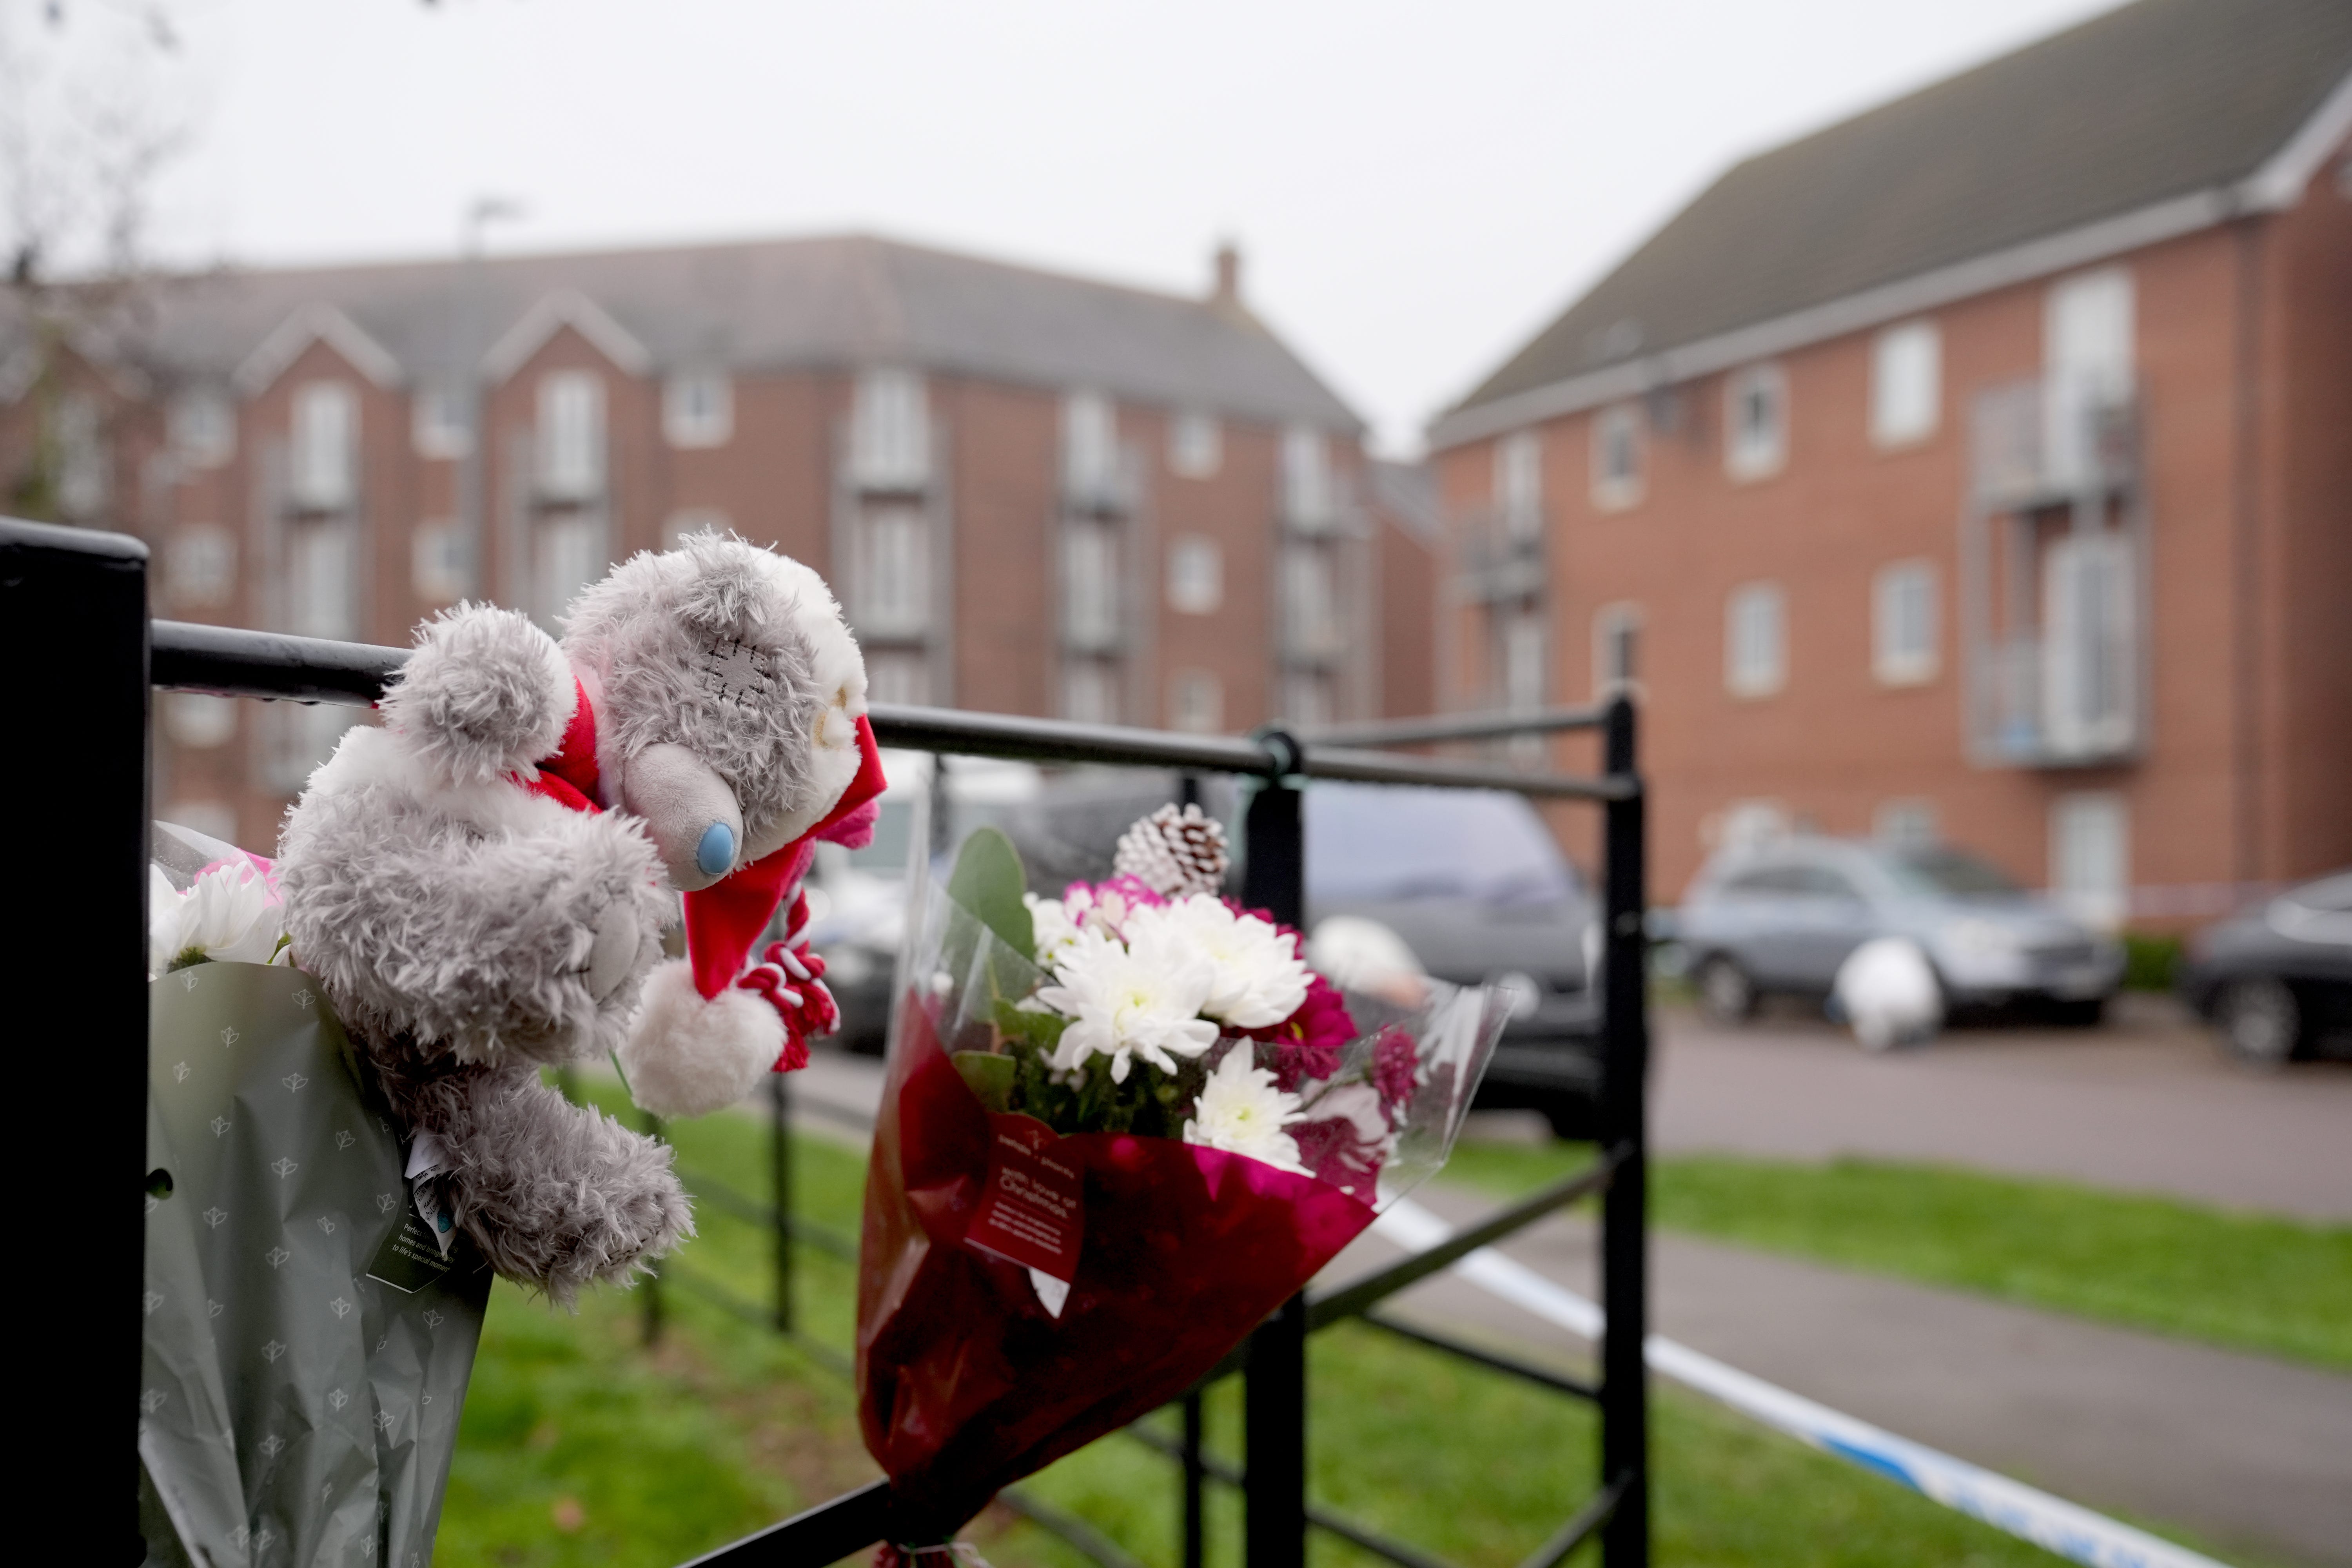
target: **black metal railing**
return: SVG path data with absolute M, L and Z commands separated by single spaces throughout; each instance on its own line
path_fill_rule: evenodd
M 871 721 L 882 745 L 1037 760 L 1223 772 L 1256 781 L 1244 815 L 1244 900 L 1296 926 L 1304 922 L 1301 780 L 1314 778 L 1493 789 L 1599 803 L 1604 814 L 1602 1049 L 1597 1163 L 1429 1249 L 1330 1293 L 1293 1298 L 1202 1384 L 1244 1375 L 1244 1468 L 1205 1453 L 1199 1388 L 1182 1399 L 1180 1438 L 1139 1423 L 1129 1433 L 1181 1462 L 1187 1568 L 1202 1561 L 1202 1491 L 1212 1481 L 1243 1489 L 1248 1568 L 1302 1568 L 1310 1525 L 1409 1568 L 1435 1568 L 1435 1559 L 1308 1502 L 1306 1481 L 1306 1336 L 1350 1319 L 1598 1406 L 1601 1453 L 1599 1488 L 1526 1563 L 1549 1568 L 1597 1533 L 1606 1568 L 1639 1568 L 1648 1561 L 1644 1073 L 1646 1066 L 1644 789 L 1636 768 L 1635 710 L 1622 700 L 1599 709 L 1529 716 L 1534 729 L 1599 731 L 1602 773 L 1580 779 L 1307 742 L 1277 730 L 1244 740 L 877 704 Z M 76 939 L 58 962 L 58 977 L 79 985 L 79 1033 L 142 1042 L 117 1058 L 29 1052 L 32 1089 L 47 1104 L 89 1106 L 94 1074 L 100 1113 L 74 1116 L 73 1163 L 98 1149 L 103 1165 L 135 1165 L 146 1092 L 144 949 L 149 710 L 152 687 L 306 702 L 370 705 L 405 660 L 405 651 L 148 619 L 145 547 L 127 537 L 0 520 L 0 646 L 12 657 L 20 755 L 70 760 L 73 874 L 52 879 L 50 917 Z M 1597 1381 L 1587 1384 L 1373 1311 L 1389 1296 L 1580 1198 L 1601 1195 L 1603 1329 Z M 54 1350 L 87 1367 L 120 1366 L 119 1382 L 67 1409 L 45 1450 L 62 1456 L 123 1451 L 135 1374 L 129 1310 L 144 1240 L 126 1219 L 115 1243 L 102 1244 L 92 1300 L 120 1305 L 65 1316 Z M 888 1485 L 877 1481 L 696 1561 L 738 1567 L 830 1563 L 891 1533 Z M 778 1089 L 772 1199 L 763 1204 L 700 1182 L 698 1193 L 774 1228 L 779 1292 L 772 1310 L 735 1300 L 752 1319 L 790 1331 L 793 1247 L 848 1251 L 847 1242 L 791 1214 L 785 1090 Z M 51 769 L 23 765 L 6 771 L 17 823 L 55 822 L 68 806 L 67 784 Z M 1016 1493 L 1005 1500 L 1103 1562 L 1124 1565 L 1125 1555 L 1084 1525 Z M 1354 748 L 1461 737 L 1465 727 L 1411 721 L 1349 730 Z

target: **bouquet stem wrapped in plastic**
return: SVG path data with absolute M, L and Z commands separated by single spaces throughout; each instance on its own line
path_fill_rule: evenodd
M 1370 1223 L 1378 1210 L 1442 1164 L 1502 1026 L 1505 1005 L 1491 994 L 1431 984 L 1412 1005 L 1340 994 L 1303 967 L 1297 935 L 1204 892 L 1164 895 L 1128 877 L 1050 901 L 1022 898 L 1020 863 L 1003 837 L 984 830 L 967 844 L 948 889 L 917 888 L 866 1194 L 856 1342 L 861 1421 L 867 1447 L 892 1479 L 907 1541 L 943 1538 L 1007 1484 L 1184 1393 Z

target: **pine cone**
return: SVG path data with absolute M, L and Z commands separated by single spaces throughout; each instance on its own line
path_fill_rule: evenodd
M 1216 894 L 1222 888 L 1229 862 L 1222 824 L 1204 816 L 1197 805 L 1176 806 L 1170 804 L 1133 824 L 1119 839 L 1115 858 L 1116 872 L 1135 878 L 1165 897 L 1180 898 L 1197 893 Z

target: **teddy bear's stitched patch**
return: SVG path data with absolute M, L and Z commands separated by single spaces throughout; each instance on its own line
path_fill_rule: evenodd
M 741 705 L 756 703 L 771 697 L 775 680 L 772 656 L 739 640 L 713 644 L 698 651 L 694 661 L 697 672 L 716 700 Z

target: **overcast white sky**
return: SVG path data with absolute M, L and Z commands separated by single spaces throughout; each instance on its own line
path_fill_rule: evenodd
M 519 198 L 529 215 L 492 231 L 494 252 L 864 229 L 1146 286 L 1197 290 L 1219 236 L 1242 244 L 1250 300 L 1374 425 L 1383 449 L 1410 452 L 1426 418 L 1467 386 L 1737 157 L 2109 7 L 2110 0 L 1192 0 L 1162 5 L 1055 0 L 163 0 L 183 43 L 169 63 L 142 66 L 137 94 L 185 123 L 189 142 L 165 184 L 157 238 L 178 259 L 263 262 L 450 253 L 464 205 L 483 192 Z M 141 0 L 0 0 L 0 42 L 65 99 L 88 97 Z

